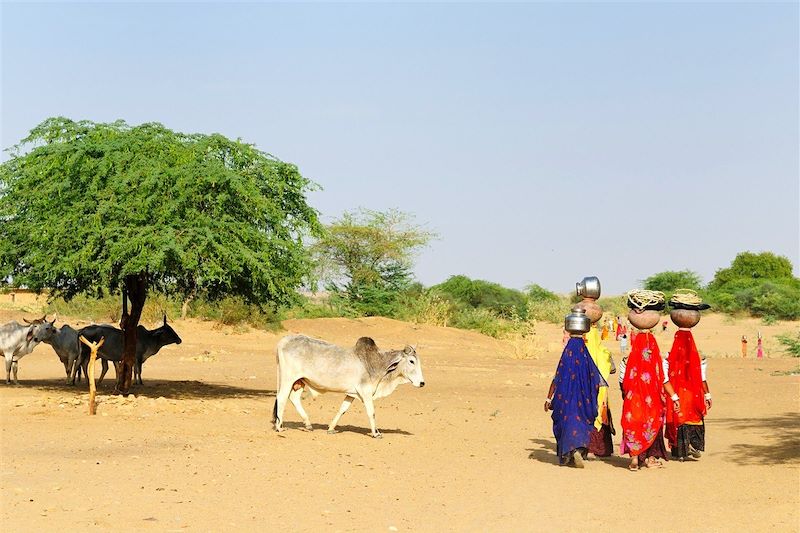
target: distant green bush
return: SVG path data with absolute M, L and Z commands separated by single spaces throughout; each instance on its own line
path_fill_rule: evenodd
M 529 300 L 527 306 L 527 318 L 539 321 L 543 321 L 553 323 L 562 323 L 566 314 L 568 314 L 571 307 L 569 299 L 557 296 L 555 300 L 547 299 Z
M 794 357 L 800 357 L 800 331 L 798 331 L 796 335 L 785 334 L 776 336 L 781 345 L 782 344 L 787 352 Z
M 792 263 L 786 258 L 769 252 L 759 253 L 744 252 L 737 255 L 728 268 L 718 270 L 713 280 L 708 286 L 706 296 L 708 300 L 716 310 L 731 314 L 747 314 L 760 317 L 767 317 L 771 320 L 794 320 L 800 318 L 800 280 L 792 275 Z
M 481 309 L 490 311 L 495 315 L 502 318 L 510 318 L 514 316 L 520 316 L 524 318 L 526 314 L 527 296 L 521 291 L 504 287 L 499 284 L 482 280 L 474 280 L 462 275 L 451 277 L 443 283 L 430 288 L 457 303 L 476 309 Z
M 748 314 L 761 317 L 769 317 L 780 320 L 794 320 L 800 318 L 800 280 L 793 278 L 787 279 L 741 279 L 730 281 L 722 286 L 709 291 L 707 297 L 713 308 L 719 311 L 731 314 Z
M 554 293 L 536 284 L 532 284 L 526 287 L 528 300 L 537 302 L 542 301 L 546 301 L 557 302 L 561 300 L 561 297 Z
M 45 309 L 48 315 L 55 314 L 74 317 L 89 321 L 115 324 L 119 322 L 121 311 L 121 297 L 117 295 L 107 295 L 100 298 L 93 298 L 83 295 L 78 295 L 68 301 L 58 298 L 49 301 Z M 153 294 L 146 302 L 142 312 L 141 322 L 145 325 L 156 323 L 162 320 L 165 313 L 170 318 L 176 318 L 180 316 L 180 305 L 175 301 L 159 294 Z

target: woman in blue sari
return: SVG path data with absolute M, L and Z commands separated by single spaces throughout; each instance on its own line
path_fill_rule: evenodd
M 545 411 L 552 409 L 553 430 L 557 443 L 557 450 L 560 465 L 572 465 L 578 468 L 583 467 L 598 411 L 597 401 L 599 388 L 607 385 L 602 378 L 596 365 L 592 359 L 581 335 L 571 334 L 560 360 L 545 403 Z

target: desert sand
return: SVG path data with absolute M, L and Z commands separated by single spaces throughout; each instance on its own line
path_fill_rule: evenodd
M 628 472 L 624 457 L 589 461 L 585 470 L 557 466 L 550 416 L 541 407 L 560 353 L 561 329 L 556 325 L 536 325 L 542 348 L 538 359 L 514 359 L 509 344 L 468 331 L 378 319 L 288 320 L 280 333 L 236 330 L 193 319 L 172 322 L 184 343 L 167 347 L 144 365 L 144 386 L 135 386 L 128 398 L 112 397 L 113 369 L 99 387 L 98 415 L 88 415 L 86 384 L 66 386 L 64 370 L 51 348 L 43 343 L 19 363 L 20 386 L 0 385 L 1 448 L 0 491 L 3 531 L 221 531 L 286 529 L 340 531 L 597 531 L 605 530 L 796 531 L 800 529 L 800 398 L 798 360 L 779 354 L 775 333 L 797 331 L 797 322 L 763 326 L 759 320 L 707 315 L 695 330 L 696 343 L 709 360 L 709 381 L 715 401 L 707 419 L 707 451 L 700 461 L 670 462 L 663 468 Z M 422 390 L 406 384 L 375 404 L 382 439 L 372 439 L 363 406 L 357 401 L 343 418 L 337 435 L 324 432 L 343 398 L 333 393 L 303 400 L 316 430 L 306 433 L 292 405 L 287 406 L 287 432 L 275 433 L 269 425 L 276 381 L 274 345 L 286 332 L 299 332 L 349 346 L 361 335 L 372 336 L 382 348 L 416 344 L 427 384 Z M 0 295 L 0 323 L 34 316 L 36 302 L 8 303 L 8 295 Z M 758 328 L 765 334 L 766 360 L 741 359 L 739 339 L 745 333 L 753 341 Z M 657 335 L 663 354 L 670 348 L 674 326 Z M 611 407 L 618 426 L 621 401 L 615 389 Z M 79 327 L 87 322 L 79 317 L 60 318 Z M 618 361 L 620 346 L 607 342 Z

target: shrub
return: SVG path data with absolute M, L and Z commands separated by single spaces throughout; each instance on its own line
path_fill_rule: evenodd
M 417 295 L 406 293 L 402 299 L 402 313 L 397 318 L 409 320 L 418 323 L 445 327 L 452 324 L 452 316 L 454 309 L 454 305 L 437 292 L 428 290 Z
M 571 306 L 570 300 L 562 297 L 555 300 L 543 299 L 545 300 L 529 300 L 527 306 L 527 318 L 532 320 L 543 321 L 553 323 L 562 323 L 566 314 L 568 314 Z
M 431 288 L 433 290 L 449 298 L 455 302 L 477 309 L 483 309 L 491 311 L 497 316 L 504 318 L 511 318 L 514 314 L 524 317 L 526 310 L 527 296 L 521 291 L 504 287 L 496 283 L 480 280 L 474 280 L 462 275 L 451 277 L 444 282 Z
M 203 298 L 199 298 L 193 301 L 189 309 L 188 317 L 217 321 L 226 325 L 236 325 L 247 324 L 255 328 L 273 331 L 281 329 L 277 310 L 267 306 L 261 307 L 246 303 L 242 298 L 230 297 L 218 301 L 210 301 Z
M 754 316 L 768 316 L 781 320 L 794 320 L 800 318 L 800 281 L 795 278 L 770 280 L 760 279 L 741 279 L 730 282 L 721 287 L 709 292 L 708 298 L 713 307 L 720 311 L 728 313 L 747 313 Z
M 783 345 L 785 350 L 789 354 L 794 357 L 800 357 L 800 331 L 799 329 L 796 335 L 785 334 L 777 336 L 779 343 Z

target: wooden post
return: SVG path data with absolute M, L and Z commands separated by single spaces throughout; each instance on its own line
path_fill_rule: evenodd
M 94 372 L 97 352 L 104 343 L 104 336 L 96 343 L 89 342 L 82 334 L 80 337 L 80 341 L 89 347 L 91 351 L 87 375 L 89 386 L 89 413 L 92 415 L 96 414 L 96 404 L 95 400 L 96 394 L 96 388 Z

